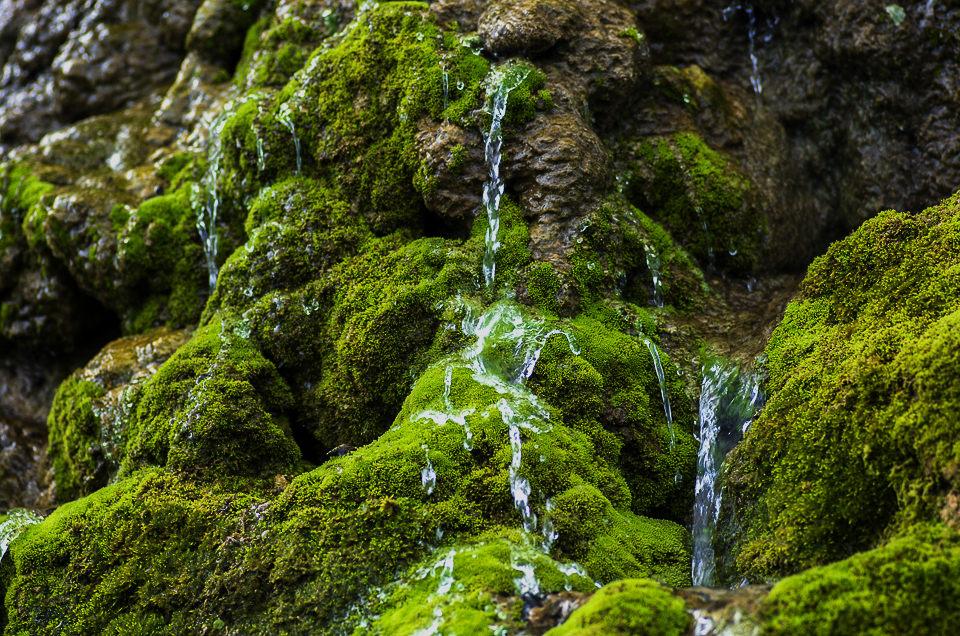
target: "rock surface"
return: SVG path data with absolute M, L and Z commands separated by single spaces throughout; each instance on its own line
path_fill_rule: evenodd
M 5 0 L 0 3 L 0 538 L 0 628 L 5 636 L 33 634 L 557 634 L 952 634 L 956 631 L 958 492 L 956 346 L 958 186 L 957 68 L 960 14 L 953 2 L 900 5 L 763 1 L 724 8 L 696 0 L 551 0 L 439 2 Z M 705 473 L 711 417 L 727 447 L 744 438 L 727 459 L 715 536 L 692 508 Z M 756 372 L 753 396 L 717 394 L 716 368 Z M 717 579 L 739 589 L 690 587 L 704 545 L 713 545 Z M 719 422 L 735 400 L 769 398 L 757 420 Z

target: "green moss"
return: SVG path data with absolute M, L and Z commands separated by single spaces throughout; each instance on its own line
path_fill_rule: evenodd
M 731 159 L 711 149 L 694 133 L 678 133 L 671 138 L 640 142 L 635 151 L 637 163 L 633 164 L 624 191 L 633 204 L 661 219 L 668 229 L 685 238 L 680 243 L 704 264 L 715 263 L 719 267 L 739 273 L 749 272 L 753 266 L 757 250 L 765 233 L 765 221 L 753 199 L 751 183 Z
M 342 33 L 334 46 L 317 49 L 306 64 L 307 71 L 296 75 L 276 98 L 265 96 L 239 108 L 225 130 L 224 170 L 234 190 L 229 193 L 233 200 L 242 201 L 294 164 L 293 142 L 287 126 L 275 117 L 281 106 L 290 113 L 289 120 L 298 131 L 313 131 L 301 140 L 305 171 L 340 188 L 345 199 L 354 201 L 375 232 L 388 233 L 403 225 L 417 223 L 423 205 L 413 186 L 418 161 L 414 140 L 421 114 L 439 118 L 444 109 L 440 57 L 438 51 L 439 30 L 424 4 L 393 2 L 367 6 L 357 15 L 356 27 Z M 258 143 L 267 164 L 258 167 Z
M 69 501 L 106 485 L 109 469 L 101 447 L 101 435 L 100 418 L 93 401 L 104 396 L 103 388 L 75 373 L 62 383 L 55 396 L 48 421 L 50 444 L 48 453 L 52 460 L 56 479 L 57 496 L 62 501 Z
M 559 296 L 562 287 L 559 279 L 550 264 L 545 262 L 539 262 L 530 270 L 528 275 L 527 292 L 534 304 L 541 312 L 550 317 L 556 318 L 560 311 Z
M 939 526 L 922 524 L 878 549 L 859 554 L 839 563 L 811 569 L 782 581 L 773 589 L 764 605 L 765 634 L 798 636 L 811 635 L 877 636 L 909 634 L 949 635 L 960 622 L 960 612 L 955 601 L 960 591 L 960 537 L 955 531 Z
M 466 159 L 466 150 L 462 144 L 458 144 L 452 148 L 450 152 L 451 159 L 446 166 L 448 171 L 452 174 L 460 174 Z
M 271 363 L 262 357 L 254 346 L 238 333 L 233 322 L 218 315 L 196 333 L 190 341 L 173 355 L 150 380 L 137 387 L 139 393 L 131 399 L 136 410 L 124 434 L 125 444 L 124 470 L 128 473 L 141 464 L 165 466 L 208 480 L 223 477 L 266 477 L 281 473 L 296 472 L 301 453 L 291 437 L 288 419 L 283 413 L 293 405 L 290 390 Z
M 246 79 L 250 69 L 250 66 L 259 47 L 261 38 L 271 25 L 272 21 L 272 16 L 266 16 L 252 24 L 247 31 L 245 37 L 242 52 L 234 74 L 234 79 L 235 83 L 242 84 Z
M 684 601 L 665 588 L 649 580 L 625 580 L 610 584 L 595 593 L 588 603 L 574 612 L 562 625 L 547 632 L 548 636 L 597 636 L 610 634 L 628 636 L 680 636 L 688 631 L 691 621 Z
M 660 356 L 667 378 L 673 416 L 673 446 L 651 353 L 638 339 L 620 333 L 591 318 L 581 317 L 571 322 L 571 332 L 580 350 L 579 356 L 572 354 L 564 339 L 554 335 L 545 345 L 530 385 L 537 394 L 560 409 L 567 425 L 589 434 L 599 455 L 618 466 L 629 488 L 629 503 L 613 490 L 604 492 L 615 504 L 629 504 L 635 513 L 683 521 L 692 505 L 692 485 L 695 477 L 697 444 L 691 434 L 693 419 L 683 382 L 668 356 L 661 351 Z
M 752 578 L 775 577 L 839 559 L 873 546 L 894 528 L 940 517 L 947 493 L 957 491 L 956 421 L 960 401 L 954 379 L 960 344 L 955 335 L 960 319 L 960 287 L 955 273 L 960 269 L 960 197 L 954 197 L 917 215 L 885 211 L 812 263 L 798 298 L 790 305 L 768 344 L 770 401 L 746 438 L 730 458 L 729 489 L 737 498 L 743 530 L 737 562 L 742 573 Z

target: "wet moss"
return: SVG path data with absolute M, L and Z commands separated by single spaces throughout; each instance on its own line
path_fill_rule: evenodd
M 960 592 L 960 535 L 945 526 L 921 524 L 879 548 L 859 554 L 837 563 L 811 569 L 783 580 L 773 588 L 764 605 L 765 635 L 875 635 L 918 634 L 951 635 L 960 621 L 960 613 L 954 600 Z
M 685 386 L 666 352 L 659 352 L 667 380 L 673 418 L 673 445 L 651 354 L 637 338 L 624 335 L 592 318 L 580 317 L 571 322 L 571 332 L 580 348 L 580 355 L 574 355 L 561 337 L 553 336 L 545 345 L 530 385 L 537 394 L 560 409 L 567 425 L 589 434 L 599 455 L 620 468 L 629 488 L 629 501 L 609 491 L 604 493 L 615 503 L 628 505 L 635 513 L 683 521 L 692 505 L 692 485 L 695 477 L 697 445 L 692 436 L 693 415 L 685 395 Z
M 286 411 L 292 407 L 292 394 L 276 370 L 237 329 L 235 321 L 217 315 L 161 367 L 154 377 L 143 384 L 132 398 L 135 412 L 127 424 L 122 465 L 127 474 L 142 465 L 164 466 L 207 480 L 231 477 L 265 477 L 298 471 L 301 453 L 292 438 Z
M 752 195 L 753 186 L 734 161 L 707 146 L 700 137 L 692 133 L 679 133 L 670 138 L 641 141 L 635 147 L 635 158 L 624 191 L 632 203 L 661 220 L 669 230 L 685 238 L 680 243 L 704 265 L 711 264 L 735 273 L 747 273 L 753 268 L 757 250 L 766 231 L 764 219 Z
M 61 384 L 54 399 L 48 423 L 50 442 L 48 453 L 52 460 L 56 479 L 57 498 L 62 501 L 70 501 L 82 494 L 88 494 L 105 485 L 108 471 L 100 444 L 100 417 L 96 410 L 95 399 L 103 397 L 105 390 L 93 382 L 85 380 L 78 374 L 73 374 Z
M 960 314 L 957 272 L 960 267 L 960 197 L 956 196 L 918 215 L 886 211 L 834 246 L 810 266 L 798 299 L 791 304 L 768 345 L 770 402 L 730 459 L 729 490 L 737 495 L 743 531 L 736 563 L 744 575 L 757 579 L 772 578 L 842 558 L 877 544 L 892 530 L 948 514 L 947 494 L 957 492 L 956 417 L 958 405 L 954 366 L 960 347 L 955 335 Z
M 627 636 L 679 636 L 688 632 L 691 621 L 685 603 L 668 589 L 648 580 L 626 580 L 609 584 L 595 593 L 588 603 L 574 612 L 561 626 L 546 632 L 551 636 L 587 636 L 612 634 Z

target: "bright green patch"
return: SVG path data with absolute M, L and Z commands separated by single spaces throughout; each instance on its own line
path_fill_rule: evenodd
M 665 588 L 650 580 L 624 580 L 608 585 L 594 594 L 588 603 L 574 612 L 563 625 L 547 632 L 549 636 L 680 636 L 687 633 L 691 622 L 691 617 L 687 613 L 684 601 Z

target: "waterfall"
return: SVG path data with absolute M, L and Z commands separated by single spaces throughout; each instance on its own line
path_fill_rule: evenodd
M 503 66 L 494 69 L 485 81 L 488 94 L 488 100 L 484 110 L 492 116 L 491 128 L 485 139 L 485 159 L 489 167 L 488 181 L 484 185 L 482 199 L 489 223 L 485 238 L 485 250 L 483 262 L 483 271 L 486 285 L 489 290 L 494 284 L 496 271 L 495 256 L 500 245 L 498 241 L 500 200 L 503 194 L 504 184 L 500 176 L 500 169 L 502 138 L 501 123 L 506 112 L 509 93 L 520 85 L 529 72 L 529 68 L 517 65 Z
M 664 411 L 670 436 L 670 449 L 673 450 L 675 446 L 675 435 L 672 423 L 672 411 L 670 406 L 668 390 L 666 382 L 665 375 L 657 347 L 650 339 L 644 337 L 644 342 L 650 353 L 654 364 L 655 371 L 659 381 Z
M 737 364 L 715 358 L 702 366 L 702 388 L 699 407 L 700 439 L 694 509 L 692 579 L 694 585 L 712 585 L 715 565 L 713 533 L 720 509 L 721 493 L 716 487 L 716 481 L 724 456 L 742 437 L 756 413 L 761 401 L 758 378 L 755 374 L 742 372 Z

